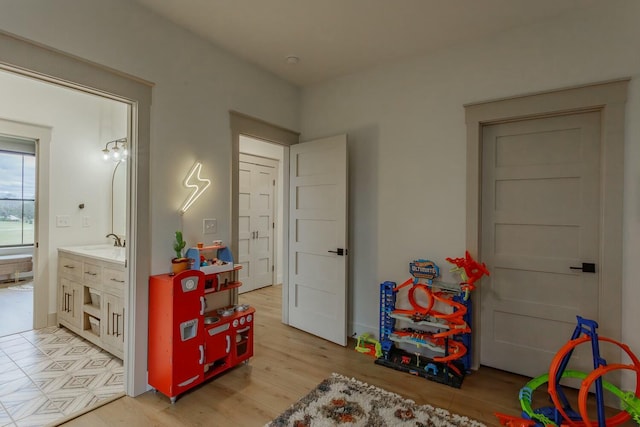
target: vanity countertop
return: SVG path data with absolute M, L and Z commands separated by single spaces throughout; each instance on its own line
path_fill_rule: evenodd
M 77 246 L 59 247 L 58 250 L 64 252 L 83 256 L 105 261 L 112 262 L 124 265 L 126 254 L 126 248 L 113 246 L 112 244 L 102 244 L 98 245 L 85 245 Z

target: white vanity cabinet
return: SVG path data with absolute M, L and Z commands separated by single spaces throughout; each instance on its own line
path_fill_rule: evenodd
M 124 303 L 124 294 L 126 286 L 126 275 L 123 261 L 96 256 L 90 251 L 84 251 L 80 248 L 58 248 L 58 323 L 119 358 L 123 358 L 125 316 Z

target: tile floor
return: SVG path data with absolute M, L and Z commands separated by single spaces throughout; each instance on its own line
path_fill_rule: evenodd
M 0 283 L 0 307 L 3 307 L 0 311 L 0 337 L 24 331 L 33 329 L 33 283 L 30 281 L 23 281 L 18 284 L 12 283 Z
M 124 393 L 124 372 L 122 361 L 63 328 L 49 327 L 38 330 L 33 330 L 16 334 L 0 337 L 0 426 L 22 427 L 27 426 L 42 426 L 54 423 L 72 414 Z

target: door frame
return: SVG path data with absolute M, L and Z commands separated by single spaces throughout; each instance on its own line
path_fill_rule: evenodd
M 229 110 L 230 120 L 232 152 L 231 199 L 231 237 L 230 250 L 237 255 L 239 230 L 238 218 L 239 208 L 239 156 L 240 134 L 247 136 L 285 146 L 283 160 L 281 166 L 287 172 L 289 168 L 289 146 L 299 143 L 300 133 L 233 110 Z M 289 252 L 288 241 L 288 232 L 289 226 L 288 209 L 284 209 L 283 216 L 283 257 L 282 304 L 282 323 L 289 324 L 288 313 L 288 256 Z M 284 173 L 282 185 L 285 189 L 289 187 L 289 180 L 288 173 Z M 283 206 L 289 206 L 289 196 L 287 191 L 283 191 Z
M 125 307 L 128 313 L 125 329 L 126 336 L 124 361 L 125 373 L 125 392 L 132 397 L 147 391 L 147 337 L 148 280 L 150 269 L 149 187 L 150 120 L 152 83 L 86 60 L 29 41 L 0 30 L 0 69 L 61 86 L 108 98 L 128 104 L 132 161 L 128 162 L 128 190 L 127 231 L 129 235 L 127 247 L 127 265 L 129 289 L 125 294 Z
M 467 135 L 466 226 L 466 248 L 480 260 L 481 236 L 482 130 L 483 126 L 500 123 L 589 111 L 599 111 L 601 115 L 601 175 L 600 266 L 599 331 L 601 335 L 617 340 L 621 340 L 622 320 L 620 309 L 622 298 L 622 232 L 623 192 L 619 190 L 624 184 L 624 139 L 625 105 L 630 77 L 605 82 L 464 105 Z M 479 299 L 474 297 L 473 303 L 473 356 L 473 370 L 480 366 L 480 341 L 479 336 L 482 332 Z M 606 278 L 608 284 L 606 293 L 602 287 L 602 278 Z M 606 317 L 607 322 L 601 322 Z

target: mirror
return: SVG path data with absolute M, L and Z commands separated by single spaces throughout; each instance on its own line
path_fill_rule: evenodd
M 126 196 L 127 192 L 126 183 L 126 174 L 127 170 L 125 162 L 121 161 L 116 164 L 113 172 L 111 190 L 111 232 L 118 235 L 118 236 L 125 237 L 126 233 Z

